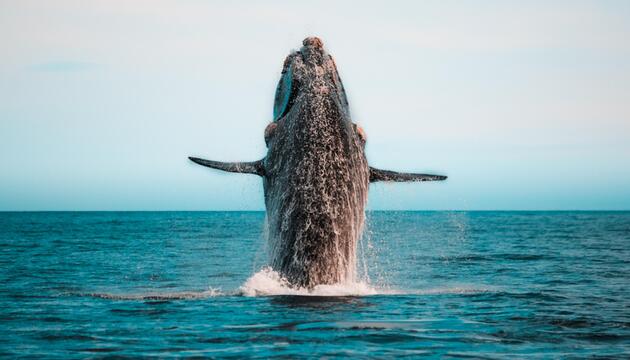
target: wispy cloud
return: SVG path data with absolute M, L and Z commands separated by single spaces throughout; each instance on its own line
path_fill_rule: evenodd
M 39 63 L 33 64 L 28 67 L 29 69 L 34 71 L 51 72 L 75 72 L 88 71 L 96 69 L 102 66 L 96 63 L 77 61 L 69 61 L 65 60 L 63 61 L 50 61 Z

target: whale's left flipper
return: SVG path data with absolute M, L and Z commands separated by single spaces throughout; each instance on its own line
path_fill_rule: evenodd
M 190 160 L 200 165 L 212 168 L 229 172 L 255 174 L 260 176 L 264 176 L 264 168 L 261 160 L 250 162 L 223 162 L 208 160 L 203 159 L 194 157 L 189 157 Z
M 447 176 L 439 175 L 424 174 L 410 173 L 404 173 L 386 170 L 383 170 L 372 167 L 370 167 L 370 182 L 386 181 L 403 182 L 435 181 L 439 181 L 447 179 Z

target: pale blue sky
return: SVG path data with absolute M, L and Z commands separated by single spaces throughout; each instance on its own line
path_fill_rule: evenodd
M 426 171 L 450 175 L 446 183 L 372 184 L 369 204 L 372 209 L 630 209 L 630 1 L 469 1 L 343 2 L 117 1 L 0 1 L 0 210 L 166 210 L 263 209 L 262 182 L 257 176 L 219 173 L 189 163 L 188 154 L 219 160 L 256 160 L 265 154 L 263 130 L 271 119 L 273 94 L 285 56 L 307 36 L 318 35 L 335 58 L 348 93 L 354 120 L 366 129 L 368 160 L 375 166 L 397 170 Z

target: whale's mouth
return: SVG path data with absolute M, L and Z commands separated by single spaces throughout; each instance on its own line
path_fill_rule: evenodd
M 294 77 L 293 63 L 295 56 L 299 56 L 295 53 L 292 53 L 286 58 L 278 85 L 277 85 L 274 102 L 273 120 L 276 121 L 285 116 L 287 112 L 291 109 L 296 98 L 299 88 L 299 83 Z

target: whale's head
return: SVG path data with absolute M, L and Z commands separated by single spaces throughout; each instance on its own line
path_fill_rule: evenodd
M 338 73 L 334 60 L 326 51 L 321 40 L 315 36 L 304 39 L 302 48 L 289 54 L 285 59 L 279 83 L 276 90 L 273 113 L 273 120 L 277 121 L 285 116 L 300 97 L 316 96 L 321 98 L 325 97 L 331 99 L 334 106 L 344 113 L 345 117 L 349 120 L 348 103 L 344 88 Z
M 318 133 L 323 136 L 331 131 L 330 126 L 342 130 L 336 134 L 345 138 L 345 143 L 351 143 L 357 140 L 362 144 L 366 141 L 363 131 L 352 123 L 346 93 L 333 58 L 326 51 L 321 40 L 316 37 L 309 37 L 303 40 L 303 45 L 300 49 L 289 54 L 284 62 L 280 79 L 275 94 L 273 112 L 273 122 L 269 124 L 265 132 L 265 139 L 268 145 L 276 130 L 278 123 L 299 122 L 301 124 L 285 124 L 285 127 L 290 127 L 296 130 L 294 126 L 310 129 L 310 137 L 317 137 Z

